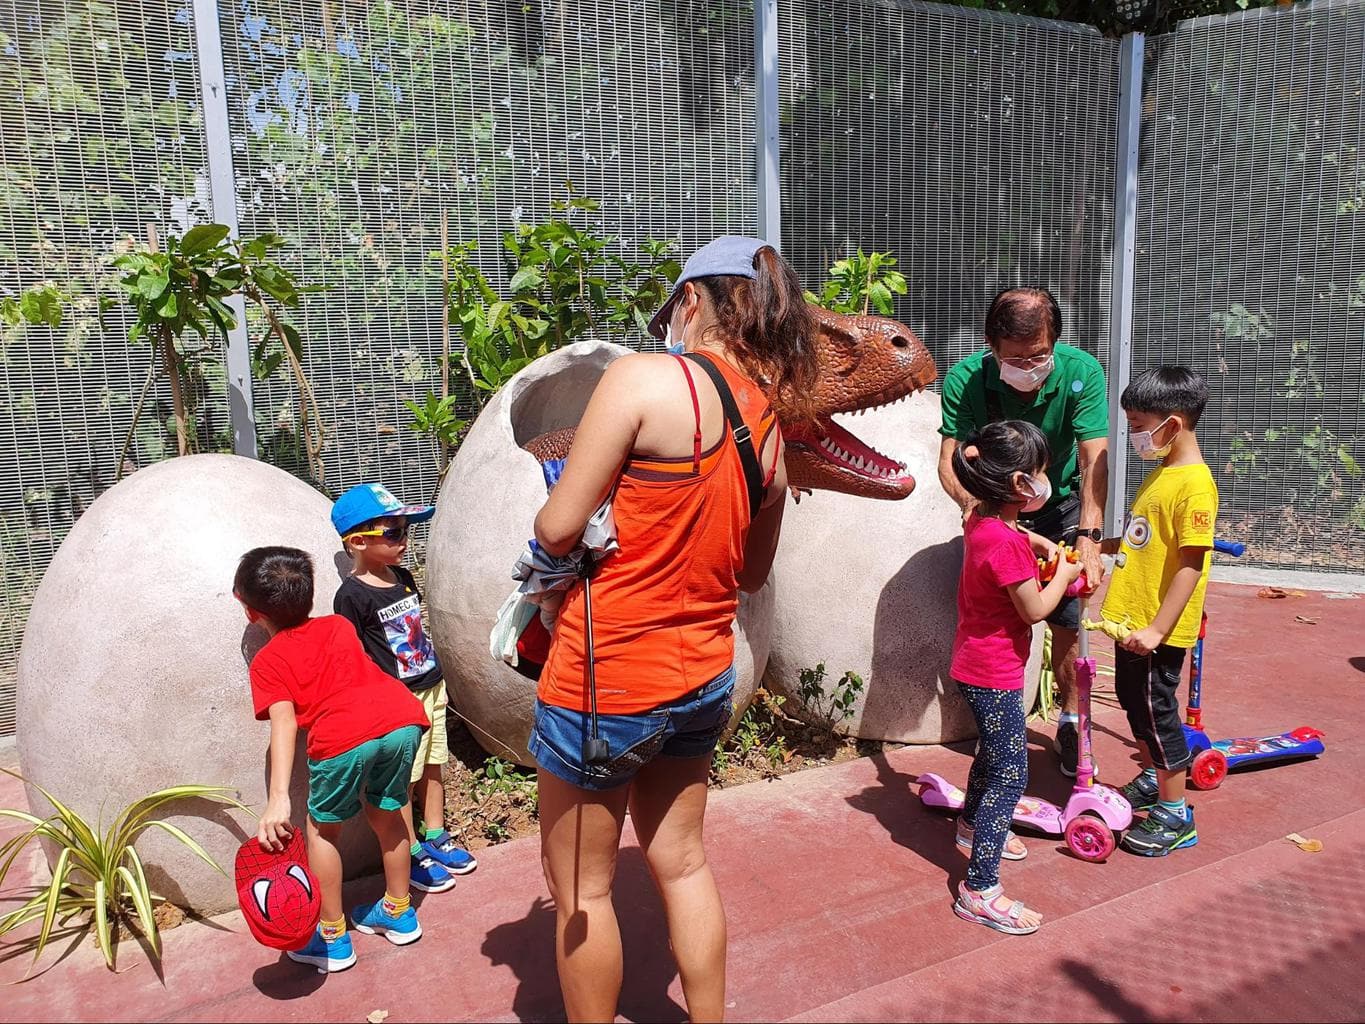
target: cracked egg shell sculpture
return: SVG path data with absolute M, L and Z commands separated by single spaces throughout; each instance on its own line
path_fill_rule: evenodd
M 915 474 L 934 473 L 939 408 L 936 396 L 911 397 L 935 379 L 934 360 L 911 330 L 890 318 L 837 315 L 818 309 L 821 374 L 816 387 L 818 418 L 813 425 L 784 424 L 790 482 L 817 492 L 788 510 L 777 568 L 763 591 L 742 597 L 736 624 L 736 718 L 743 712 L 768 664 L 775 622 L 782 631 L 784 649 L 775 655 L 770 682 L 795 711 L 798 670 L 824 661 L 834 678 L 851 668 L 868 682 L 850 731 L 910 742 L 933 742 L 970 736 L 970 720 L 945 676 L 955 619 L 956 578 L 960 561 L 960 523 L 954 505 L 936 485 L 916 490 Z M 456 710 L 486 750 L 525 763 L 536 685 L 488 654 L 488 637 L 497 609 L 514 587 L 510 572 L 546 493 L 537 457 L 562 453 L 605 366 L 630 350 L 600 342 L 579 342 L 525 367 L 481 412 L 448 472 L 428 542 L 427 582 L 434 637 Z M 914 465 L 894 459 L 855 434 L 849 419 L 855 413 L 858 430 L 891 450 L 910 447 Z M 885 613 L 905 615 L 894 637 L 876 624 Z M 884 700 L 896 689 L 917 695 L 907 700 Z
M 125 805 L 162 788 L 189 783 L 226 786 L 258 813 L 266 806 L 269 724 L 254 720 L 247 663 L 267 638 L 260 626 L 249 626 L 231 587 L 240 556 L 258 545 L 289 545 L 309 552 L 315 567 L 314 615 L 331 614 L 334 593 L 349 562 L 331 525 L 329 499 L 290 474 L 266 463 L 231 455 L 205 454 L 180 457 L 137 471 L 100 496 L 76 522 L 51 562 L 33 601 L 18 662 L 18 750 L 21 773 L 94 823 L 102 814 L 105 828 Z M 177 904 L 209 915 L 238 905 L 232 883 L 170 837 L 152 829 L 137 842 L 152 888 Z M 184 829 L 225 869 L 230 869 L 241 841 L 257 832 L 256 816 L 200 800 L 171 803 L 156 815 Z M 380 864 L 376 840 L 358 819 L 343 832 L 342 853 L 348 876 L 369 873 Z M 293 822 L 302 828 L 307 804 L 305 745 L 300 736 L 291 780 Z M 28 796 L 35 813 L 50 813 L 42 796 L 30 787 Z

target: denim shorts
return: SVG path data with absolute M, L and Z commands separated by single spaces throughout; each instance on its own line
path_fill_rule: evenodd
M 584 790 L 607 790 L 629 783 L 641 768 L 658 756 L 688 758 L 711 755 L 732 714 L 735 673 L 733 666 L 701 688 L 647 712 L 626 715 L 598 714 L 598 735 L 609 743 L 610 760 L 604 764 L 586 765 L 583 760 L 583 746 L 590 733 L 590 715 L 584 711 L 570 710 L 536 701 L 533 725 L 528 746 L 540 769 Z

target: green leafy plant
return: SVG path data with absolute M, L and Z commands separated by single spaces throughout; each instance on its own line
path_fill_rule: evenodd
M 860 675 L 852 671 L 846 671 L 827 693 L 825 688 L 826 668 L 822 661 L 811 669 L 800 670 L 798 681 L 798 695 L 805 706 L 817 715 L 828 722 L 831 728 L 837 727 L 854 714 L 858 698 L 864 691 L 865 685 Z
M 178 826 L 151 816 L 170 802 L 199 797 L 246 810 L 223 786 L 185 785 L 163 789 L 131 803 L 118 814 L 106 832 L 98 822 L 93 826 L 41 787 L 33 785 L 54 808 L 54 813 L 44 819 L 23 810 L 0 808 L 0 817 L 18 820 L 30 828 L 0 845 L 0 886 L 19 855 L 33 840 L 46 840 L 58 850 L 50 881 L 36 890 L 20 907 L 0 918 L 0 936 L 34 920 L 42 922 L 35 943 L 35 963 L 53 934 L 54 925 L 65 927 L 69 921 L 88 914 L 99 947 L 110 969 L 115 965 L 119 923 L 135 924 L 147 941 L 154 956 L 160 957 L 159 929 L 153 913 L 155 904 L 165 899 L 151 891 L 135 843 L 141 835 L 153 829 L 165 832 L 220 872 L 224 871 L 201 846 Z
M 818 293 L 805 292 L 806 300 L 836 313 L 866 315 L 873 309 L 881 315 L 892 315 L 894 296 L 907 294 L 907 283 L 905 277 L 894 269 L 898 261 L 888 253 L 876 252 L 865 254 L 860 247 L 855 256 L 835 262 L 829 269 L 829 278 Z
M 411 400 L 404 400 L 413 417 L 407 428 L 430 439 L 435 448 L 441 468 L 435 487 L 438 491 L 449 464 L 448 453 L 455 449 L 469 424 L 468 420 L 458 415 L 457 396 L 449 394 L 439 398 L 435 393 L 428 393 L 421 405 Z
M 520 223 L 503 237 L 501 250 L 508 282 L 503 295 L 490 283 L 476 259 L 477 242 L 459 242 L 431 255 L 443 264 L 449 320 L 458 330 L 463 343 L 460 364 L 476 405 L 481 406 L 514 375 L 534 359 L 587 336 L 619 340 L 648 323 L 648 313 L 661 304 L 681 269 L 670 242 L 646 240 L 639 260 L 617 255 L 611 249 L 618 240 L 604 234 L 589 218 L 601 211 L 594 199 L 576 195 L 570 187 L 568 198 L 553 203 L 554 216 L 539 224 Z
M 221 350 L 217 345 L 238 322 L 229 302 L 238 296 L 253 304 L 265 320 L 265 328 L 252 353 L 253 376 L 264 380 L 287 362 L 297 386 L 301 429 L 306 439 L 309 470 L 320 484 L 324 468 L 320 456 L 325 434 L 321 413 L 304 371 L 302 341 L 299 331 L 282 316 L 281 310 L 298 308 L 303 295 L 321 289 L 300 284 L 293 273 L 275 261 L 274 254 L 285 245 L 285 239 L 269 233 L 247 241 L 229 239 L 226 225 L 209 223 L 192 228 L 182 236 L 168 235 L 163 249 L 150 229 L 146 246 L 131 246 L 112 261 L 122 276 L 118 283 L 136 317 L 127 335 L 131 344 L 148 339 L 157 349 L 171 389 L 178 454 L 192 451 L 193 390 L 185 387 L 190 377 L 202 376 L 209 363 L 221 370 Z M 155 358 L 119 460 L 119 476 L 157 365 Z M 188 335 L 192 333 L 207 344 L 192 346 Z
M 758 770 L 770 777 L 793 756 L 788 744 L 784 729 L 786 718 L 781 709 L 786 699 L 760 688 L 755 694 L 753 702 L 738 722 L 734 732 L 724 744 L 718 745 L 713 755 L 711 777 L 719 779 L 725 771 L 733 765 L 744 765 Z
M 1046 628 L 1043 635 L 1043 649 L 1040 670 L 1040 680 L 1034 707 L 1031 717 L 1049 721 L 1053 711 L 1058 707 L 1056 678 L 1052 668 L 1052 650 L 1053 636 L 1050 628 Z
M 26 324 L 32 326 L 44 325 L 54 329 L 60 326 L 63 319 L 63 294 L 55 287 L 44 284 L 28 288 L 17 298 L 8 296 L 0 297 L 0 321 L 13 328 Z

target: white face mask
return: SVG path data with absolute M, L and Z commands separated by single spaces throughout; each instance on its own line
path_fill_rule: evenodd
M 1164 458 L 1171 450 L 1174 439 L 1174 433 L 1168 443 L 1158 448 L 1155 444 L 1153 439 L 1155 434 L 1171 421 L 1172 417 L 1168 418 L 1151 431 L 1137 431 L 1129 433 L 1130 442 L 1135 452 L 1141 459 L 1150 461 Z
M 1030 393 L 1038 390 L 1051 374 L 1054 366 L 1054 357 L 1050 355 L 1043 363 L 1029 369 L 1022 369 L 1004 361 L 999 362 L 1000 379 L 1008 386 L 1017 391 L 1024 393 Z
M 664 343 L 669 354 L 680 355 L 684 353 L 685 349 L 685 344 L 681 341 L 674 343 L 672 335 L 671 320 L 665 327 Z
M 1025 482 L 1025 488 L 1033 495 L 1019 510 L 1024 513 L 1031 513 L 1040 510 L 1050 498 L 1052 493 L 1052 488 L 1049 477 L 1045 474 L 1031 477 Z

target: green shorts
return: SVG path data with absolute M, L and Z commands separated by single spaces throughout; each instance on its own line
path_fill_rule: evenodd
M 407 804 L 411 770 L 422 733 L 420 726 L 412 725 L 398 729 L 333 757 L 317 761 L 309 760 L 309 789 L 308 812 L 316 823 L 334 823 L 345 821 L 360 813 L 362 790 L 368 803 L 379 810 L 395 811 Z

